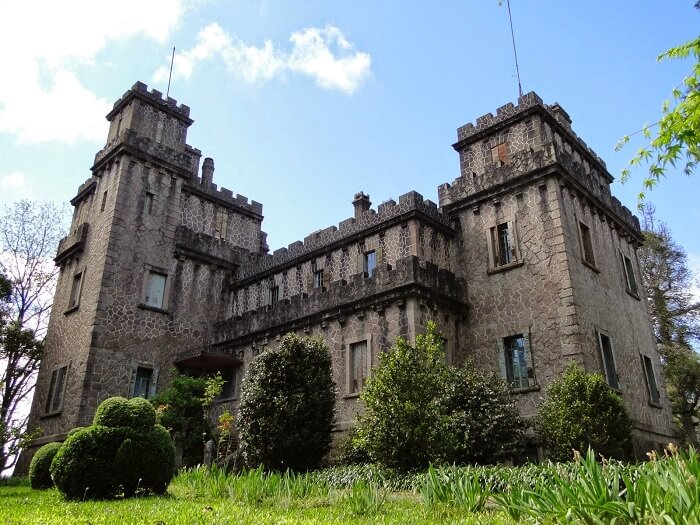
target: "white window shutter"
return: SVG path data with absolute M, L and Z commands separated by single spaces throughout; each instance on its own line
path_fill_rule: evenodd
M 510 252 L 511 262 L 515 262 L 519 260 L 519 251 L 517 247 L 517 241 L 516 228 L 515 221 L 508 221 L 508 245 Z
M 153 398 L 156 394 L 158 377 L 158 373 L 159 371 L 158 367 L 154 367 L 153 370 L 148 394 L 148 398 Z
M 528 384 L 530 386 L 535 386 L 536 383 L 535 380 L 533 364 L 532 355 L 531 356 L 530 338 L 529 333 L 523 334 L 524 344 L 524 350 L 526 366 L 527 366 Z
M 504 346 L 503 339 L 499 339 L 497 342 L 498 350 L 498 361 L 499 365 L 500 373 L 505 382 L 507 380 L 506 362 L 505 355 L 505 350 Z
M 493 268 L 497 265 L 496 262 L 496 255 L 494 252 L 496 243 L 494 238 L 495 234 L 495 228 L 486 229 L 487 245 L 489 260 L 489 268 Z

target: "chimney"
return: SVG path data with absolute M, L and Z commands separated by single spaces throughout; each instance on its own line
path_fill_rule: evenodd
M 202 183 L 205 187 L 209 187 L 213 183 L 214 163 L 213 159 L 209 157 L 204 159 L 202 167 Z
M 370 208 L 371 202 L 369 199 L 369 195 L 364 194 L 364 192 L 360 192 L 354 195 L 354 199 L 352 203 L 355 209 L 355 219 L 359 219 L 363 213 L 367 212 Z

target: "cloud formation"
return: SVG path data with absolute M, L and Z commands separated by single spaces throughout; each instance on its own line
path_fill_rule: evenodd
M 24 0 L 20 2 L 8 2 L 3 7 L 3 29 L 0 33 L 0 71 L 4 71 L 4 78 L 0 85 L 0 131 L 14 135 L 19 142 L 29 143 L 51 141 L 70 143 L 83 140 L 98 142 L 103 141 L 106 134 L 106 122 L 103 117 L 111 107 L 111 102 L 97 96 L 79 80 L 77 72 L 81 67 L 93 64 L 99 54 L 110 42 L 140 35 L 162 44 L 180 23 L 188 5 L 186 0 L 121 0 L 118 6 L 106 13 L 103 3 L 92 0 L 67 0 L 60 2 L 48 2 L 40 0 Z
M 29 196 L 30 190 L 24 173 L 15 171 L 7 174 L 0 177 L 0 189 L 3 193 L 8 194 L 13 198 L 24 198 Z
M 290 35 L 291 50 L 286 51 L 275 46 L 271 41 L 267 40 L 261 46 L 249 45 L 227 32 L 216 23 L 211 23 L 201 30 L 192 49 L 176 54 L 173 70 L 174 77 L 189 79 L 197 63 L 210 59 L 219 58 L 228 71 L 249 83 L 262 83 L 289 72 L 311 77 L 320 88 L 340 91 L 351 96 L 364 83 L 371 71 L 371 58 L 368 53 L 357 51 L 352 43 L 347 40 L 339 28 L 327 24 L 324 28 L 307 28 Z M 167 82 L 169 66 L 163 66 L 154 73 L 154 82 Z

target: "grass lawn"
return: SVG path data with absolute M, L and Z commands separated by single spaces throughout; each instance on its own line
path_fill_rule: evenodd
M 0 486 L 0 523 L 8 525 L 31 524 L 150 524 L 155 525 L 188 524 L 338 524 L 342 523 L 379 524 L 513 524 L 512 520 L 504 513 L 487 511 L 471 514 L 454 507 L 428 507 L 422 503 L 419 496 L 408 493 L 390 493 L 377 510 L 370 510 L 363 515 L 353 510 L 346 491 L 334 491 L 324 497 L 268 501 L 257 503 L 245 503 L 229 497 L 204 497 L 175 482 L 171 486 L 167 496 L 135 498 L 126 500 L 73 502 L 65 500 L 56 489 L 38 491 L 30 489 L 28 485 Z

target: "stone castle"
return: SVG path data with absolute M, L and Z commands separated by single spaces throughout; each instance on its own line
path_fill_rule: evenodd
M 268 254 L 261 204 L 214 184 L 214 160 L 205 157 L 200 170 L 201 151 L 186 144 L 191 109 L 138 82 L 113 105 L 106 146 L 96 154 L 91 177 L 76 191 L 70 234 L 60 242 L 55 260 L 60 273 L 29 423 L 45 432 L 33 445 L 64 439 L 70 428 L 89 424 L 99 403 L 109 396 L 149 396 L 166 388 L 175 371 L 197 375 L 220 371 L 227 382 L 219 403 L 235 410 L 245 369 L 256 355 L 274 347 L 287 331 L 322 337 L 330 348 L 337 387 L 337 431 L 350 428 L 360 407 L 358 396 L 378 357 L 399 336 L 412 341 L 432 318 L 444 334 L 448 361 L 457 364 L 470 357 L 480 367 L 499 372 L 510 386 L 524 417 L 533 416 L 546 387 L 573 359 L 602 376 L 620 393 L 633 419 L 638 454 L 674 438 L 671 413 L 641 285 L 636 251 L 642 242 L 639 220 L 610 193 L 612 178 L 603 162 L 572 130 L 570 116 L 557 104 L 547 105 L 533 92 L 460 128 L 454 147 L 460 158 L 460 173 L 454 182 L 438 186 L 439 205 L 412 191 L 372 209 L 368 194 L 354 195 L 354 216 Z

